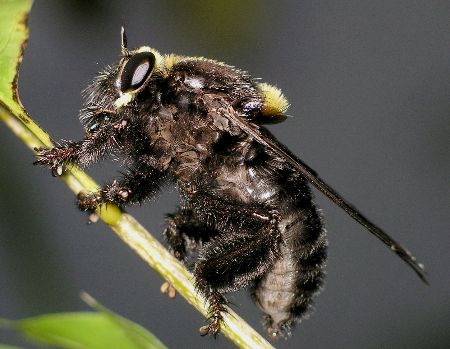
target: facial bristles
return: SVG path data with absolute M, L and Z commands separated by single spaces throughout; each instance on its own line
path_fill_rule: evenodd
M 281 121 L 286 118 L 285 113 L 289 106 L 289 104 L 287 100 L 284 96 L 281 90 L 276 87 L 266 83 L 257 83 L 257 87 L 260 92 L 262 96 L 262 103 L 263 103 L 261 111 L 264 117 L 266 117 L 274 122 Z

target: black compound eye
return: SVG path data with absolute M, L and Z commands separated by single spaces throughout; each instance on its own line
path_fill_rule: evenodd
M 126 63 L 122 71 L 120 79 L 120 88 L 122 92 L 130 91 L 135 90 L 142 86 L 146 81 L 150 75 L 153 70 L 155 62 L 155 57 L 153 53 L 149 52 L 142 52 L 136 54 L 129 59 Z

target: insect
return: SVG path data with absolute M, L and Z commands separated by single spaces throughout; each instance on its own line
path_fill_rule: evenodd
M 97 192 L 79 195 L 78 207 L 92 213 L 99 204 L 113 203 L 123 206 L 140 202 L 154 196 L 164 183 L 174 183 L 180 194 L 181 203 L 177 212 L 168 215 L 164 233 L 171 253 L 185 264 L 190 253 L 196 253 L 197 259 L 192 267 L 197 288 L 209 300 L 210 310 L 209 324 L 201 330 L 214 336 L 219 332 L 226 303 L 225 294 L 248 286 L 256 303 L 264 314 L 263 324 L 271 337 L 288 336 L 295 324 L 310 310 L 313 299 L 323 283 L 327 241 L 321 215 L 313 201 L 310 183 L 390 248 L 426 282 L 423 266 L 405 249 L 365 217 L 320 178 L 315 172 L 280 143 L 263 125 L 280 122 L 286 118 L 287 101 L 278 88 L 259 82 L 243 71 L 210 59 L 161 54 L 152 48 L 145 46 L 130 50 L 127 46 L 127 38 L 122 27 L 121 57 L 118 63 L 107 67 L 84 92 L 84 105 L 80 113 L 80 120 L 87 133 L 82 141 L 63 141 L 50 149 L 38 149 L 36 163 L 50 167 L 55 175 L 60 175 L 68 164 L 74 163 L 84 167 L 100 160 L 107 154 L 115 154 L 123 159 L 128 171 L 123 177 L 104 186 Z

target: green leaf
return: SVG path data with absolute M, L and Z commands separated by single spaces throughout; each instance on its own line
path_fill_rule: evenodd
M 26 41 L 28 37 L 28 29 L 26 24 L 29 12 L 32 2 L 31 0 L 0 0 L 0 68 L 0 100 L 11 109 L 17 111 L 17 104 L 20 104 L 17 94 L 17 74 Z
M 81 312 L 50 314 L 34 317 L 16 321 L 8 322 L 7 327 L 15 329 L 25 335 L 32 340 L 61 348 L 74 349 L 108 349 L 112 348 L 131 349 L 162 349 L 166 348 L 155 336 L 139 325 L 116 314 L 95 302 L 90 296 L 83 296 L 88 299 L 89 304 L 97 309 L 97 312 Z
M 18 72 L 28 37 L 27 19 L 32 4 L 32 0 L 0 0 L 0 119 L 26 144 L 32 148 L 43 146 L 51 147 L 52 143 L 49 136 L 35 123 L 30 119 L 20 101 L 17 90 Z

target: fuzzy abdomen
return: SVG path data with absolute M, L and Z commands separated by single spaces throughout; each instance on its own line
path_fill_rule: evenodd
M 319 291 L 323 281 L 327 242 L 323 225 L 318 208 L 314 205 L 311 191 L 305 180 L 280 159 L 260 148 L 247 144 L 248 148 L 244 146 L 240 147 L 241 152 L 234 151 L 233 155 L 236 159 L 235 166 L 222 166 L 216 181 L 219 187 L 214 190 L 232 197 L 243 203 L 261 205 L 277 211 L 280 217 L 278 227 L 281 234 L 281 242 L 277 249 L 279 255 L 267 271 L 256 280 L 253 295 L 257 304 L 266 315 L 264 323 L 271 336 L 288 335 L 293 325 L 306 314 L 311 307 L 313 296 Z M 245 159 L 242 163 L 239 159 Z
M 256 282 L 253 294 L 256 302 L 265 314 L 264 324 L 270 335 L 274 337 L 289 335 L 292 326 L 306 314 L 311 306 L 313 297 L 319 290 L 322 284 L 324 273 L 323 269 L 326 257 L 326 240 L 324 231 L 316 208 L 313 205 L 310 209 L 299 211 L 282 221 L 280 228 L 285 242 L 281 247 L 281 255 L 270 270 Z

